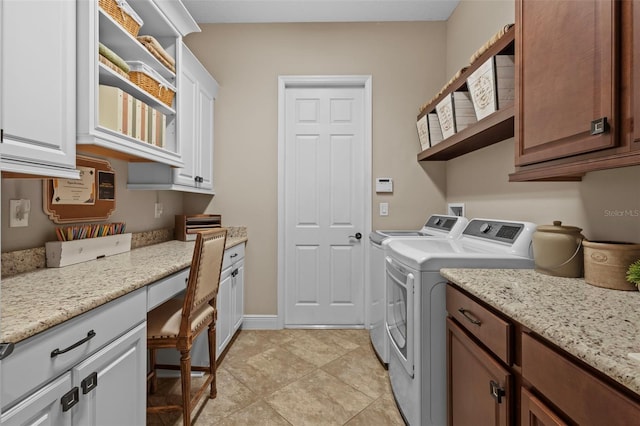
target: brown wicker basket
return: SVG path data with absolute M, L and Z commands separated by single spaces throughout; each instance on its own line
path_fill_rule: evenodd
M 139 87 L 158 99 L 171 108 L 175 94 L 175 90 L 169 85 L 158 81 L 163 78 L 159 76 L 156 78 L 153 77 L 154 71 L 149 68 L 140 62 L 135 61 L 131 62 L 127 62 L 131 67 L 132 69 L 129 73 L 130 80 Z
M 99 6 L 117 22 L 128 32 L 134 37 L 137 37 L 138 33 L 143 22 L 139 17 L 126 12 L 123 8 L 119 7 L 117 0 L 99 0 Z
M 119 75 L 128 80 L 129 80 L 129 75 L 123 70 L 114 64 L 102 55 L 99 55 L 99 61 L 110 69 L 115 72 Z

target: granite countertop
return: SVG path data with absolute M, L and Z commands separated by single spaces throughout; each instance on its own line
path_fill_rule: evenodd
M 441 274 L 467 291 L 536 333 L 610 377 L 634 392 L 640 395 L 640 361 L 629 358 L 628 353 L 640 353 L 640 292 L 605 289 L 588 284 L 582 279 L 553 277 L 538 273 L 533 270 L 481 269 L 442 269 Z
M 0 341 L 16 343 L 117 298 L 190 266 L 195 242 L 185 242 L 173 240 L 132 250 L 128 252 L 96 260 L 59 268 L 45 268 L 3 279 L 1 285 L 0 323 L 1 327 Z M 226 249 L 247 241 L 246 237 L 227 237 Z

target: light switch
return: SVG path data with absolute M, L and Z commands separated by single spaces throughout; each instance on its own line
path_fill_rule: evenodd
M 379 215 L 382 216 L 388 216 L 389 210 L 388 212 L 389 206 L 389 204 L 385 202 L 379 204 Z

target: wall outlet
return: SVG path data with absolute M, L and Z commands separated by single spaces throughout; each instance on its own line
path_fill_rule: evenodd
M 389 204 L 385 202 L 379 204 L 379 215 L 382 216 L 388 216 L 389 212 Z
M 163 207 L 162 203 L 155 203 L 155 211 L 154 216 L 156 219 L 161 217 L 163 213 Z
M 10 200 L 9 223 L 9 227 L 28 227 L 28 222 L 30 210 L 30 200 L 26 199 L 22 199 L 18 200 Z

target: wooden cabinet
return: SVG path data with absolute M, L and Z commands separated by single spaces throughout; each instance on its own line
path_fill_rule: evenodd
M 449 425 L 461 425 L 476 424 L 480 418 L 483 424 L 513 424 L 527 426 L 554 426 L 571 424 L 590 425 L 624 425 L 637 424 L 640 417 L 640 397 L 605 375 L 559 348 L 509 317 L 450 283 L 447 287 L 447 366 L 448 388 L 447 400 Z M 502 347 L 508 348 L 507 357 L 499 355 Z M 509 324 L 511 333 L 503 334 L 504 324 Z
M 0 2 L 0 27 L 2 31 L 0 38 L 0 126 L 2 130 L 0 148 L 0 167 L 6 177 L 6 172 L 68 178 L 78 178 L 78 173 L 75 169 L 75 142 L 76 108 L 75 101 L 76 65 L 76 3 L 62 0 L 32 2 L 4 0 Z
M 515 114 L 516 155 L 515 160 L 516 172 L 510 175 L 510 181 L 547 180 L 578 180 L 587 172 L 597 170 L 640 164 L 638 133 L 633 123 L 639 111 L 637 86 L 638 70 L 637 34 L 632 33 L 640 15 L 633 1 L 569 1 L 544 2 L 517 0 L 516 5 L 516 84 L 517 90 Z
M 418 161 L 436 161 L 449 160 L 507 139 L 514 136 L 514 109 L 512 104 L 496 111 L 488 116 L 430 147 L 419 153 L 417 157 Z M 468 67 L 463 70 L 457 77 L 453 79 L 444 91 L 427 104 L 422 112 L 418 116 L 418 120 L 426 114 L 434 113 L 437 104 L 454 91 L 468 91 L 467 84 L 467 78 L 491 57 L 498 55 L 514 55 L 514 37 L 515 31 L 512 26 L 506 33 L 487 49 Z
M 2 425 L 44 424 L 59 425 L 144 424 L 146 411 L 146 289 L 140 289 L 56 326 L 16 344 L 14 352 L 2 361 L 2 380 L 0 384 L 2 395 Z
M 512 381 L 510 372 L 494 359 L 492 355 L 468 337 L 461 327 L 449 317 L 447 323 L 447 329 L 448 399 L 448 424 L 454 426 L 462 426 L 476 424 L 480 418 L 483 425 L 511 425 Z
M 153 163 L 129 163 L 128 189 L 157 190 L 174 190 L 210 194 L 214 194 L 213 181 L 214 114 L 214 103 L 219 86 L 215 80 L 187 47 L 180 43 L 180 69 L 178 77 L 179 93 L 178 97 L 179 125 L 178 147 L 184 164 L 179 168 L 173 168 L 163 164 Z
M 183 163 L 178 143 L 177 131 L 179 115 L 174 97 L 173 105 L 168 105 L 107 66 L 97 60 L 100 42 L 126 61 L 141 61 L 152 69 L 171 85 L 176 86 L 176 73 L 170 70 L 107 13 L 100 8 L 96 0 L 77 2 L 77 32 L 78 36 L 77 57 L 78 64 L 77 77 L 77 106 L 78 110 L 77 135 L 78 150 L 85 152 L 133 161 L 151 161 L 175 167 L 182 167 Z M 100 124 L 99 93 L 99 85 L 113 86 L 118 88 L 155 109 L 166 117 L 164 146 L 157 146 L 135 137 L 105 127 Z M 176 58 L 182 36 L 189 32 L 199 30 L 195 23 L 179 31 L 173 23 L 173 17 L 164 13 L 153 0 L 129 0 L 128 2 L 143 22 L 140 34 L 154 36 L 169 55 Z M 175 7 L 184 8 L 181 2 L 176 1 Z M 176 60 L 176 69 L 180 70 L 180 62 Z

